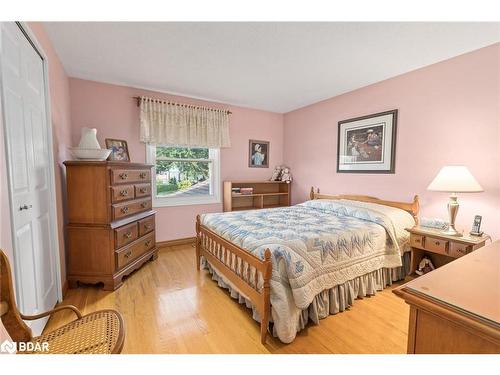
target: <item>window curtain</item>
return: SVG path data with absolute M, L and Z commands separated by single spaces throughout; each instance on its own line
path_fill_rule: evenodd
M 219 148 L 230 147 L 229 126 L 229 111 L 196 106 L 179 104 L 167 102 L 145 97 L 141 97 L 140 102 L 140 141 L 148 143 L 181 146 L 196 147 Z

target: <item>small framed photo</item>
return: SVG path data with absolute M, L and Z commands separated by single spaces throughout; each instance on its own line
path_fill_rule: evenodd
M 269 154 L 270 142 L 266 141 L 253 140 L 249 140 L 249 167 L 256 168 L 269 168 Z
M 105 140 L 106 148 L 112 150 L 108 160 L 113 161 L 117 161 L 130 162 L 130 158 L 129 153 L 127 142 L 125 140 L 111 139 L 106 138 Z
M 338 124 L 337 167 L 337 173 L 386 173 L 391 174 L 395 173 L 396 132 L 397 122 L 397 110 L 389 111 L 341 121 Z

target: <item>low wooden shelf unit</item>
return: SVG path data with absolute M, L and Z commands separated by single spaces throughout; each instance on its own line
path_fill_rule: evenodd
M 290 206 L 291 194 L 291 187 L 289 183 L 278 181 L 224 181 L 223 194 L 223 198 L 224 212 L 231 211 L 269 208 Z M 253 194 L 234 194 L 232 188 L 253 188 Z

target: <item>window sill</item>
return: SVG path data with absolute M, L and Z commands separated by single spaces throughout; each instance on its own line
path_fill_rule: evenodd
M 216 204 L 220 204 L 221 200 L 217 197 L 212 196 L 210 197 L 202 197 L 180 198 L 153 198 L 153 208 L 165 207 L 186 206 L 201 205 Z

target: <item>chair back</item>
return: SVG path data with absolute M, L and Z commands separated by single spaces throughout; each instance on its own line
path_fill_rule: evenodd
M 0 249 L 0 312 L 1 320 L 10 337 L 17 342 L 29 342 L 32 338 L 32 333 L 30 328 L 25 324 L 20 315 L 16 305 L 13 287 L 13 280 L 10 265 L 7 257 L 3 250 Z

